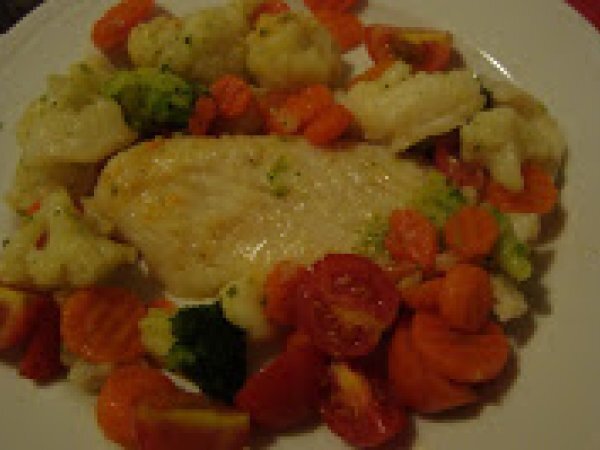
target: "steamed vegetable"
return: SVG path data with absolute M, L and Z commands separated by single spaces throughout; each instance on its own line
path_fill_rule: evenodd
M 498 221 L 500 229 L 500 236 L 496 244 L 494 252 L 494 257 L 496 262 L 504 272 L 517 281 L 525 281 L 532 275 L 533 269 L 532 263 L 529 256 L 530 252 L 529 247 L 525 243 L 520 241 L 515 234 L 514 229 L 508 217 L 492 207 L 491 211 Z
M 204 393 L 217 399 L 230 403 L 234 395 L 242 385 L 246 376 L 246 345 L 244 332 L 227 321 L 224 316 L 221 304 L 217 302 L 213 304 L 181 309 L 171 320 L 176 343 L 171 349 L 167 358 L 167 365 L 173 370 L 177 370 L 200 386 Z
M 130 71 L 119 71 L 107 83 L 104 88 L 104 93 L 119 103 L 123 109 L 128 124 L 143 134 L 157 133 L 165 130 L 184 129 L 188 126 L 188 120 L 192 114 L 199 89 L 172 73 L 152 68 L 140 68 Z
M 460 190 L 449 186 L 444 176 L 438 173 L 432 172 L 429 176 L 422 189 L 417 196 L 415 204 L 416 209 L 427 217 L 438 227 L 443 227 L 449 217 L 458 211 L 466 202 L 464 197 Z

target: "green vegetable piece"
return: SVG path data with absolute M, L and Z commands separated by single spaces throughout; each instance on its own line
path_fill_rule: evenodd
M 167 367 L 171 370 L 180 372 L 199 386 L 206 395 L 231 404 L 234 396 L 243 384 L 246 376 L 246 344 L 244 331 L 227 321 L 224 316 L 220 301 L 213 304 L 181 309 L 171 320 L 175 343 L 171 349 L 167 358 Z
M 448 185 L 446 179 L 442 174 L 435 172 L 431 172 L 428 176 L 426 181 L 416 198 L 415 205 L 416 209 L 427 217 L 440 229 L 444 226 L 449 217 L 456 212 L 462 206 L 466 204 L 466 200 L 460 190 Z
M 386 254 L 385 239 L 388 233 L 389 227 L 387 220 L 377 214 L 368 221 L 363 229 L 359 231 L 359 239 L 357 244 L 353 247 L 353 251 L 368 257 L 374 258 Z
M 125 70 L 117 72 L 105 85 L 103 90 L 104 94 L 119 103 L 123 109 L 126 120 L 130 126 L 144 135 L 148 135 L 168 130 L 174 130 L 186 128 L 200 90 L 169 71 L 152 68 L 140 68 L 129 71 Z
M 289 164 L 285 157 L 281 156 L 275 162 L 267 174 L 266 178 L 272 194 L 276 197 L 281 198 L 286 196 L 291 190 L 285 181 L 286 175 L 290 170 Z

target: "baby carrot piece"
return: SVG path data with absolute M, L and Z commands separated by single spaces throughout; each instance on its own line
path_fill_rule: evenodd
M 487 200 L 503 212 L 516 212 L 545 214 L 551 212 L 557 202 L 558 192 L 550 175 L 541 168 L 532 163 L 528 163 L 523 166 L 522 173 L 524 180 L 524 189 L 520 192 L 511 192 L 495 181 L 490 181 L 487 192 Z
M 391 342 L 388 355 L 388 373 L 392 388 L 402 403 L 420 413 L 428 414 L 441 412 L 476 402 L 476 395 L 469 387 L 451 382 L 434 371 L 424 362 L 422 357 L 415 349 L 410 330 L 407 324 L 400 324 L 396 330 Z
M 294 131 L 302 130 L 320 114 L 327 109 L 334 105 L 334 98 L 330 89 L 323 85 L 318 84 L 306 87 L 296 94 L 289 96 L 285 101 L 279 113 L 288 116 L 298 128 Z
M 417 263 L 424 269 L 428 269 L 433 268 L 435 261 L 435 256 L 438 250 L 437 233 L 435 226 L 424 216 L 420 213 L 414 210 L 407 209 L 405 210 L 397 210 L 392 213 L 389 220 L 389 232 L 385 240 L 385 244 L 393 259 L 400 262 L 405 261 Z
M 142 355 L 144 350 L 140 340 L 138 322 L 146 313 L 146 307 L 139 298 L 125 289 L 109 287 L 94 287 L 75 291 L 65 302 L 62 308 L 61 321 L 61 333 L 64 344 L 69 351 L 91 362 L 98 363 L 108 362 L 117 363 L 131 361 Z
M 327 10 L 331 11 L 344 12 L 349 10 L 357 4 L 358 0 L 303 0 L 306 6 L 313 11 L 322 10 Z
M 305 138 L 315 146 L 326 146 L 331 144 L 343 135 L 343 134 L 353 122 L 353 115 L 348 109 L 341 105 L 334 104 L 321 112 L 306 128 L 304 132 Z
M 92 31 L 92 40 L 95 46 L 100 50 L 106 52 L 111 52 L 117 49 L 126 42 L 130 32 L 136 25 L 150 18 L 154 12 L 155 4 L 154 0 L 122 0 L 122 1 L 105 12 L 105 13 L 94 25 Z
M 449 270 L 445 277 L 438 301 L 441 316 L 451 327 L 457 330 L 469 333 L 476 333 L 487 323 L 493 304 L 490 277 L 486 271 L 477 266 L 465 264 L 458 264 Z
M 211 93 L 216 103 L 218 115 L 230 119 L 241 117 L 250 107 L 254 99 L 254 95 L 250 86 L 240 77 L 233 75 L 224 75 L 212 84 L 210 88 Z
M 296 322 L 296 288 L 306 270 L 304 267 L 288 261 L 282 261 L 276 265 L 266 278 L 264 291 L 266 300 L 265 313 L 268 319 L 277 324 L 284 326 L 293 326 Z
M 327 28 L 344 53 L 360 45 L 363 41 L 364 33 L 364 29 L 362 24 L 358 17 L 352 13 L 340 12 L 324 9 L 314 10 L 314 14 L 318 21 Z
M 492 250 L 499 236 L 499 227 L 497 221 L 490 212 L 483 208 L 478 206 L 465 206 L 449 218 L 444 227 L 445 240 L 448 248 L 457 255 L 465 259 L 469 259 L 488 255 Z
M 498 376 L 506 365 L 510 351 L 510 345 L 500 326 L 490 321 L 479 334 L 465 334 L 451 330 L 440 317 L 422 313 L 417 313 L 413 319 L 411 329 L 412 342 L 425 363 L 442 376 L 457 382 L 472 383 L 478 383 L 492 380 Z
M 283 1 L 279 0 L 268 0 L 265 1 L 255 8 L 251 15 L 251 21 L 254 25 L 262 14 L 277 14 L 291 11 L 289 5 Z
M 188 128 L 191 134 L 199 136 L 206 135 L 217 114 L 217 107 L 215 101 L 209 97 L 201 97 L 196 101 L 194 113 L 190 118 L 188 124 Z
M 137 404 L 151 395 L 176 394 L 178 390 L 174 383 L 159 370 L 141 365 L 130 365 L 117 368 L 110 375 L 103 386 L 97 399 L 96 410 L 97 421 L 107 438 L 120 444 L 127 448 L 136 448 L 135 425 L 135 416 Z
M 434 278 L 436 279 L 429 280 L 417 285 L 404 288 L 400 291 L 402 302 L 415 311 L 437 311 L 439 304 L 439 298 L 444 286 L 444 278 Z

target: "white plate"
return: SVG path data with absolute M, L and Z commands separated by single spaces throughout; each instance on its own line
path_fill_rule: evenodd
M 493 450 L 566 449 L 591 450 L 600 448 L 600 428 L 597 424 L 600 387 L 599 321 L 600 313 L 600 242 L 598 228 L 600 216 L 596 201 L 600 193 L 600 126 L 597 108 L 600 104 L 600 34 L 560 0 L 378 0 L 370 0 L 366 15 L 367 21 L 413 25 L 429 25 L 450 29 L 464 43 L 470 62 L 480 70 L 491 70 L 482 57 L 474 58 L 478 49 L 516 82 L 542 99 L 558 119 L 567 136 L 570 148 L 565 187 L 562 194 L 563 213 L 554 223 L 564 224 L 559 237 L 544 249 L 551 262 L 539 285 L 534 317 L 529 326 L 527 339 L 518 348 L 518 375 L 503 395 L 484 407 L 479 414 L 452 420 L 419 421 L 415 449 L 422 450 Z M 50 0 L 0 40 L 0 122 L 0 192 L 4 192 L 9 184 L 18 154 L 14 136 L 16 120 L 28 102 L 41 93 L 47 74 L 64 71 L 70 63 L 90 51 L 89 36 L 90 25 L 112 1 L 92 0 Z M 65 384 L 42 389 L 17 377 L 13 368 L 3 364 L 0 368 L 0 449 L 12 450 L 40 448 L 47 450 L 114 448 L 102 436 L 95 423 L 92 401 Z M 335 449 L 344 447 L 338 439 L 324 431 L 311 435 L 281 439 L 272 447 L 284 449 Z M 218 1 L 162 0 L 162 4 L 168 9 L 181 13 Z M 3 206 L 0 212 L 0 238 L 8 233 L 12 216 Z

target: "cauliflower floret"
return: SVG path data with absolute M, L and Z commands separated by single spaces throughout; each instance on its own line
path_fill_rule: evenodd
M 342 101 L 352 111 L 364 133 L 367 140 L 390 144 L 395 151 L 403 150 L 429 136 L 445 133 L 463 124 L 483 107 L 484 101 L 479 85 L 470 72 L 463 70 L 457 70 L 446 73 L 418 73 L 413 76 L 408 76 L 409 66 L 403 63 L 397 63 L 380 80 L 361 82 L 353 86 Z
M 247 57 L 247 66 L 250 73 L 262 87 L 279 89 L 294 88 L 319 83 L 329 85 L 334 85 L 340 77 L 342 66 L 340 50 L 328 31 L 310 16 L 296 13 L 284 13 L 276 15 L 262 15 L 259 19 L 254 30 L 247 37 L 248 52 Z
M 566 142 L 557 124 L 542 104 L 525 92 L 508 83 L 487 81 L 484 86 L 490 89 L 495 107 L 490 110 L 479 112 L 472 121 L 461 129 L 461 157 L 468 161 L 477 161 L 487 166 L 493 179 L 513 191 L 523 190 L 523 179 L 521 173 L 521 165 L 524 160 L 532 160 L 538 162 L 552 174 L 561 166 L 566 146 Z
M 529 243 L 536 241 L 540 233 L 541 225 L 541 219 L 540 215 L 533 213 L 506 213 L 511 222 L 514 233 L 516 237 L 520 242 Z
M 495 316 L 502 322 L 506 322 L 524 316 L 528 310 L 528 306 L 524 295 L 512 281 L 505 276 L 501 275 L 493 275 L 491 278 L 492 291 L 495 302 L 493 309 Z
M 171 320 L 173 313 L 157 308 L 149 308 L 145 317 L 140 320 L 139 325 L 141 340 L 144 347 L 150 354 L 160 361 L 165 361 L 171 349 L 175 343 L 175 340 L 172 329 Z
M 120 107 L 117 103 L 101 96 L 101 87 L 110 76 L 113 69 L 105 63 L 92 63 L 74 64 L 67 75 L 54 75 L 49 77 L 46 94 L 29 106 L 20 120 L 17 131 L 17 139 L 23 151 L 23 158 L 30 164 L 77 163 L 95 163 L 125 147 L 136 139 L 136 134 L 127 125 Z
M 31 165 L 22 160 L 18 164 L 12 185 L 6 197 L 7 204 L 18 212 L 23 213 L 33 204 L 38 201 L 42 201 L 49 194 L 63 187 L 74 200 L 91 193 L 95 184 L 98 170 L 96 164 L 63 164 Z
M 133 263 L 136 253 L 133 248 L 112 241 L 96 234 L 76 209 L 65 191 L 57 191 L 46 198 L 40 210 L 19 229 L 6 246 L 0 258 L 0 280 L 4 283 L 36 287 L 43 289 L 50 289 L 68 286 L 79 287 L 93 284 L 122 264 Z M 39 245 L 40 239 L 45 241 L 43 246 Z
M 273 337 L 274 329 L 264 314 L 263 301 L 264 299 L 262 285 L 258 277 L 249 275 L 237 281 L 230 283 L 223 287 L 219 294 L 225 318 L 232 323 L 243 329 L 247 332 L 250 339 L 256 341 L 262 341 Z
M 136 26 L 130 34 L 128 41 L 128 53 L 135 66 L 160 68 L 166 66 L 173 72 L 186 78 L 204 83 L 210 83 L 220 76 L 226 74 L 243 74 L 245 70 L 245 37 L 249 30 L 249 26 L 242 3 L 233 3 L 225 6 L 204 9 L 183 19 L 171 17 L 157 17 L 148 22 Z

